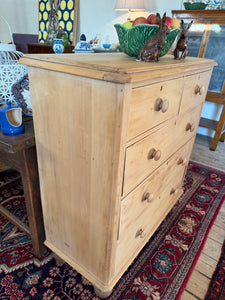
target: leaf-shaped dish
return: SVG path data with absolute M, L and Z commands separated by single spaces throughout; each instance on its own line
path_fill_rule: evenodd
M 147 40 L 148 40 L 158 31 L 159 27 L 158 25 L 143 24 L 139 24 L 134 26 L 130 28 L 129 29 L 124 26 L 120 24 L 115 24 L 114 26 L 117 32 L 118 37 L 120 45 L 121 48 L 123 52 L 130 56 L 137 57 L 138 55 L 140 50 Z M 170 33 L 166 37 L 165 43 L 160 52 L 160 56 L 162 56 L 166 54 L 169 50 L 174 42 L 177 35 L 180 30 L 179 28 L 177 28 L 170 30 Z
M 184 2 L 183 4 L 186 10 L 199 10 L 204 9 L 206 8 L 208 4 L 202 3 L 204 2 L 196 2 L 192 3 L 188 2 Z

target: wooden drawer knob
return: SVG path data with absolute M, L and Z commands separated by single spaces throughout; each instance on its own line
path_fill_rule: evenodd
M 189 129 L 191 133 L 192 132 L 195 130 L 195 126 L 194 123 L 188 123 L 186 127 L 186 131 L 189 131 Z
M 184 159 L 181 157 L 180 157 L 177 164 L 180 165 L 184 166 L 185 164 L 186 166 L 187 160 L 185 157 Z
M 174 195 L 172 194 L 176 195 L 178 191 L 178 189 L 172 188 L 170 192 L 170 195 Z
M 135 236 L 137 239 L 137 237 L 144 238 L 146 235 L 147 234 L 143 232 L 145 231 L 141 228 L 139 229 L 138 230 Z
M 201 87 L 197 84 L 195 88 L 195 94 L 197 95 L 201 95 L 205 93 L 205 87 L 203 86 Z
M 153 148 L 149 151 L 148 158 L 149 159 L 153 159 L 153 157 L 155 161 L 158 161 L 160 159 L 161 155 L 161 151 L 159 150 L 157 150 Z
M 154 195 L 147 191 L 148 192 L 145 192 L 143 196 L 142 201 L 147 201 L 149 203 L 153 200 L 154 196 Z
M 200 88 L 199 95 L 203 95 L 205 92 L 205 87 L 203 86 Z
M 195 87 L 195 95 L 198 95 L 200 91 L 200 86 L 197 84 Z
M 155 103 L 155 111 L 160 111 L 160 110 L 164 113 L 168 110 L 169 106 L 169 102 L 168 100 L 164 100 L 164 102 L 162 98 L 157 98 L 157 99 Z

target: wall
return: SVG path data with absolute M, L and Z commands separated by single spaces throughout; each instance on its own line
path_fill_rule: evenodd
M 10 25 L 12 33 L 31 33 L 35 34 L 38 33 L 38 0 L 0 0 L 0 15 L 4 17 Z M 9 32 L 8 27 L 0 17 L 0 41 L 3 43 L 7 43 L 11 41 Z
M 85 33 L 88 40 L 92 39 L 97 33 L 102 35 L 102 42 L 108 38 L 111 42 L 117 41 L 116 31 L 112 25 L 116 23 L 123 23 L 127 18 L 128 14 L 124 13 L 125 12 L 113 11 L 117 0 L 100 0 L 96 1 L 90 0 L 79 0 L 78 29 L 77 35 L 79 39 L 80 33 Z M 38 0 L 0 0 L 0 13 L 9 23 L 13 32 L 18 33 L 31 33 L 33 34 L 38 33 Z M 166 0 L 145 0 L 147 12 L 138 13 L 132 13 L 132 18 L 141 15 L 148 15 L 148 12 L 157 12 L 162 13 L 167 12 L 167 15 L 171 15 L 171 9 L 180 9 L 182 6 L 182 0 L 173 0 L 173 2 Z M 0 28 L 0 42 L 9 42 L 10 40 L 7 26 L 6 26 L 1 19 Z
M 126 21 L 128 14 L 123 12 L 114 11 L 114 7 L 116 3 L 116 0 L 100 0 L 96 1 L 90 0 L 80 0 L 79 3 L 77 37 L 77 41 L 81 33 L 85 33 L 88 41 L 89 41 L 97 35 L 95 34 L 101 34 L 101 43 L 110 43 L 118 41 L 116 32 L 113 26 L 116 23 L 122 23 Z M 0 0 L 0 13 L 10 24 L 12 32 L 17 33 L 25 33 L 38 34 L 38 0 Z M 153 13 L 158 12 L 162 15 L 165 11 L 169 17 L 171 14 L 171 9 L 182 9 L 183 0 L 175 0 L 171 1 L 165 0 L 145 0 L 146 8 L 147 12 L 138 13 L 132 13 L 131 18 L 133 19 L 137 16 L 146 16 L 151 12 Z M 210 118 L 217 118 L 219 110 L 217 106 L 211 103 L 205 103 L 202 116 Z M 0 19 L 0 41 L 6 43 L 10 42 L 10 37 L 7 25 Z M 198 132 L 205 135 L 211 135 L 214 133 L 203 128 L 199 128 Z
M 118 41 L 117 37 L 116 32 L 113 25 L 117 23 L 121 23 L 125 22 L 129 14 L 124 12 L 114 10 L 116 0 L 100 0 L 96 1 L 90 0 L 81 0 L 79 3 L 79 18 L 78 37 L 81 33 L 85 33 L 87 37 L 87 40 L 91 40 L 96 34 L 101 34 L 102 38 L 102 43 L 108 42 L 112 43 Z M 167 15 L 171 17 L 171 9 L 180 9 L 182 5 L 182 1 L 178 0 L 173 0 L 173 2 L 166 0 L 145 0 L 146 8 L 146 12 L 131 13 L 131 18 L 133 19 L 138 16 L 147 16 L 151 12 L 158 12 L 162 14 L 166 11 Z

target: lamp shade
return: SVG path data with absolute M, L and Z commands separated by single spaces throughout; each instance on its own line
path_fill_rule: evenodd
M 145 9 L 144 0 L 117 0 L 115 7 L 115 10 L 126 11 L 137 11 L 139 10 L 144 11 Z

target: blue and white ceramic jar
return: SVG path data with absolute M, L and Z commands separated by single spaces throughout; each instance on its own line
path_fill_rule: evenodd
M 80 37 L 80 40 L 76 45 L 73 51 L 76 53 L 90 53 L 94 51 L 91 49 L 91 45 L 87 42 L 86 41 L 86 37 L 83 33 Z
M 210 0 L 207 8 L 210 9 L 221 9 L 223 5 L 223 0 Z
M 54 39 L 53 47 L 53 51 L 57 54 L 62 54 L 64 51 L 63 40 L 61 39 Z

